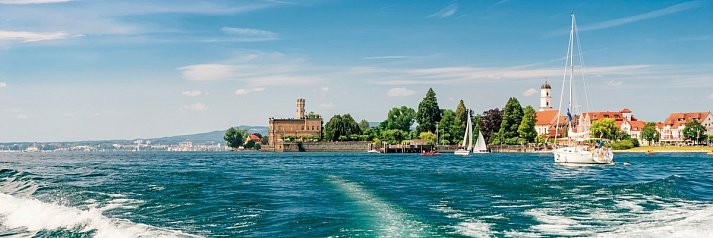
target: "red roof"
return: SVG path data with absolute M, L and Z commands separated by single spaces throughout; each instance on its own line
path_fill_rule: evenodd
M 543 111 L 537 111 L 536 114 L 536 121 L 535 125 L 551 125 L 556 123 L 556 119 L 559 112 L 558 110 L 547 110 Z
M 258 142 L 256 141 L 261 141 L 261 138 L 255 134 L 250 134 L 249 136 L 249 140 L 252 140 Z
M 671 113 L 663 122 L 661 127 L 666 126 L 670 126 L 673 128 L 677 128 L 693 120 L 694 119 L 698 120 L 700 122 L 702 121 L 709 116 L 710 112 L 690 112 L 684 113 L 680 112 L 682 113 Z
M 624 113 L 632 113 L 632 111 L 630 109 L 626 108 L 623 109 L 619 112 Z

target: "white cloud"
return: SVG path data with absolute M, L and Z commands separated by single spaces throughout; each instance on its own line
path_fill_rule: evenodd
M 456 3 L 452 3 L 440 10 L 439 11 L 427 16 L 429 18 L 444 18 L 449 17 L 453 15 L 457 12 L 458 8 L 458 6 Z
M 609 86 L 615 87 L 619 87 L 620 86 L 624 84 L 622 83 L 624 82 L 620 81 L 611 80 L 606 83 Z
M 365 57 L 362 59 L 369 60 L 381 60 L 388 59 L 411 59 L 422 58 L 424 57 L 414 56 L 395 55 L 389 55 L 385 56 L 371 56 Z
M 0 82 L 0 88 L 4 88 L 7 87 L 7 83 L 4 82 Z
M 19 114 L 18 116 L 17 114 L 17 119 L 25 119 L 29 118 L 29 116 L 25 114 Z
M 321 92 L 322 91 L 326 91 L 324 92 L 329 91 L 330 88 L 327 86 L 324 86 L 320 87 Z
M 0 4 L 38 4 L 53 3 L 57 3 L 68 2 L 72 0 L 0 0 Z
M 224 64 L 198 64 L 196 65 L 191 65 L 178 68 L 181 72 L 182 76 L 186 79 L 192 81 L 218 81 L 223 80 L 230 79 L 234 72 L 233 66 Z
M 280 53 L 275 52 L 271 53 L 249 51 L 241 54 L 236 58 L 217 64 L 200 64 L 190 65 L 178 68 L 184 78 L 191 81 L 218 81 L 225 80 L 240 81 L 250 87 L 300 85 L 311 84 L 322 80 L 325 76 L 316 72 L 324 70 L 313 66 L 305 64 L 303 59 L 288 57 Z
M 204 111 L 208 109 L 208 108 L 205 104 L 201 103 L 195 103 L 187 105 L 186 105 L 182 108 L 184 109 L 196 111 Z
M 691 1 L 674 5 L 661 9 L 644 13 L 639 15 L 629 16 L 611 20 L 595 23 L 588 25 L 583 26 L 578 29 L 581 31 L 585 31 L 603 29 L 614 27 L 621 25 L 632 23 L 640 21 L 664 16 L 687 10 L 688 10 L 704 6 L 705 3 L 702 1 Z
M 413 95 L 415 92 L 416 91 L 404 88 L 392 88 L 387 91 L 387 95 L 391 97 L 401 97 Z
M 266 89 L 262 87 L 258 87 L 256 88 L 245 88 L 237 89 L 234 94 L 239 96 L 248 94 L 254 92 L 261 92 L 265 90 Z
M 330 102 L 325 102 L 327 103 L 321 103 L 320 102 L 319 107 L 324 108 L 333 108 L 335 106 L 334 103 Z
M 534 88 L 530 88 L 526 90 L 525 90 L 522 95 L 526 97 L 531 96 L 537 93 L 537 90 Z
M 270 41 L 279 39 L 279 34 L 274 32 L 263 30 L 248 28 L 242 28 L 224 27 L 220 29 L 231 37 L 227 39 L 217 40 L 208 40 L 211 41 L 223 41 L 246 42 Z
M 69 33 L 58 31 L 60 32 L 39 32 L 17 31 L 0 31 L 0 40 L 18 41 L 25 42 L 33 42 L 51 40 L 56 40 L 65 39 L 69 37 Z
M 713 93 L 709 95 L 708 98 L 709 99 L 713 100 Z
M 183 91 L 182 94 L 184 96 L 190 97 L 194 97 L 201 96 L 203 94 L 202 91 L 198 90 L 185 90 L 187 91 Z

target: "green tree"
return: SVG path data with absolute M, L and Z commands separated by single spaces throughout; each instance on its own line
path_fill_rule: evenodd
M 457 131 L 464 132 L 467 122 L 467 110 L 464 104 L 463 100 L 460 100 L 455 112 L 455 120 L 454 122 L 457 127 Z
M 502 121 L 502 112 L 499 108 L 495 108 L 483 112 L 482 116 L 480 116 L 479 125 L 480 131 L 483 133 L 484 139 L 490 143 L 493 143 Z
M 224 136 L 224 140 L 226 141 L 226 145 L 229 147 L 233 148 L 237 148 L 242 145 L 243 145 L 243 139 L 247 137 L 247 133 L 246 131 L 236 127 L 230 127 L 226 132 Z
M 334 115 L 328 122 L 325 126 L 324 130 L 325 138 L 331 141 L 338 141 L 349 140 L 349 135 L 357 135 L 361 134 L 361 132 L 358 123 L 352 118 L 350 114 L 346 114 L 342 115 Z
M 436 137 L 436 136 L 434 133 L 430 132 L 421 132 L 419 135 L 419 137 L 420 139 L 425 141 L 430 145 L 435 145 Z
M 653 144 L 653 142 L 658 142 L 660 137 L 659 133 L 656 129 L 656 124 L 652 122 L 649 122 L 642 128 L 641 133 L 641 138 L 644 140 L 649 142 L 649 144 Z
M 256 143 L 254 146 L 255 151 L 256 150 L 260 150 L 261 148 L 261 144 L 260 143 Z
M 399 108 L 393 108 L 389 111 L 386 119 L 379 125 L 385 129 L 398 129 L 404 131 L 409 131 L 414 122 L 416 114 L 415 110 L 406 106 L 402 106 Z
M 601 137 L 607 139 L 614 140 L 616 139 L 619 128 L 617 128 L 615 124 L 615 120 L 611 118 L 602 118 L 604 119 L 599 119 L 593 122 L 592 123 L 590 129 L 590 136 L 593 138 L 597 138 Z
M 317 118 L 321 118 L 321 115 L 319 114 L 317 114 L 313 112 L 309 112 L 306 116 L 306 118 L 311 119 Z
M 522 120 L 523 114 L 523 110 L 519 102 L 515 97 L 511 97 L 507 102 L 503 110 L 502 119 L 498 133 L 498 137 L 500 138 L 500 142 L 505 142 L 509 144 L 518 144 L 518 128 Z
M 381 140 L 386 142 L 389 144 L 398 144 L 402 141 L 408 136 L 409 132 L 404 131 L 396 129 L 387 129 L 389 130 L 385 130 L 381 131 L 381 135 L 380 136 Z
M 444 109 L 442 113 L 442 118 L 438 125 L 438 130 L 439 144 L 444 144 L 457 143 L 458 140 L 457 135 L 462 131 L 459 131 L 459 127 L 457 124 L 457 118 L 452 110 Z
M 252 149 L 254 148 L 256 144 L 255 141 L 251 140 L 249 140 L 245 142 L 244 147 L 246 149 Z
M 706 129 L 698 120 L 694 118 L 692 121 L 686 123 L 684 128 L 683 131 L 683 135 L 685 139 L 696 143 L 696 144 L 700 144 L 703 140 L 704 142 L 707 137 L 706 133 Z
M 362 132 L 366 131 L 370 128 L 369 123 L 367 120 L 364 119 L 359 122 L 359 127 Z
M 418 123 L 417 132 L 423 132 L 427 131 L 434 132 L 436 128 L 436 124 L 441 121 L 441 111 L 438 104 L 435 92 L 430 87 L 425 96 L 418 106 L 418 111 L 416 116 L 416 120 Z
M 535 128 L 536 119 L 536 115 L 535 111 L 533 107 L 529 105 L 525 107 L 523 116 L 520 124 L 518 128 L 518 133 L 520 137 L 525 141 L 523 142 L 530 143 L 535 142 L 535 138 L 537 137 L 537 132 Z

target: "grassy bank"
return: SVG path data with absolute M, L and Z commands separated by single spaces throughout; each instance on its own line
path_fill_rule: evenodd
M 616 150 L 616 152 L 645 152 L 650 150 L 657 152 L 711 152 L 713 149 L 713 147 L 707 146 L 687 146 L 683 147 L 677 146 L 641 146 L 643 147 L 638 147 L 626 150 Z

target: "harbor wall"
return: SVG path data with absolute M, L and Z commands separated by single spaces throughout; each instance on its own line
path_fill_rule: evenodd
M 369 150 L 371 142 L 356 141 L 348 141 L 346 142 L 286 142 L 278 143 L 273 146 L 266 147 L 261 151 L 276 152 L 364 152 Z

